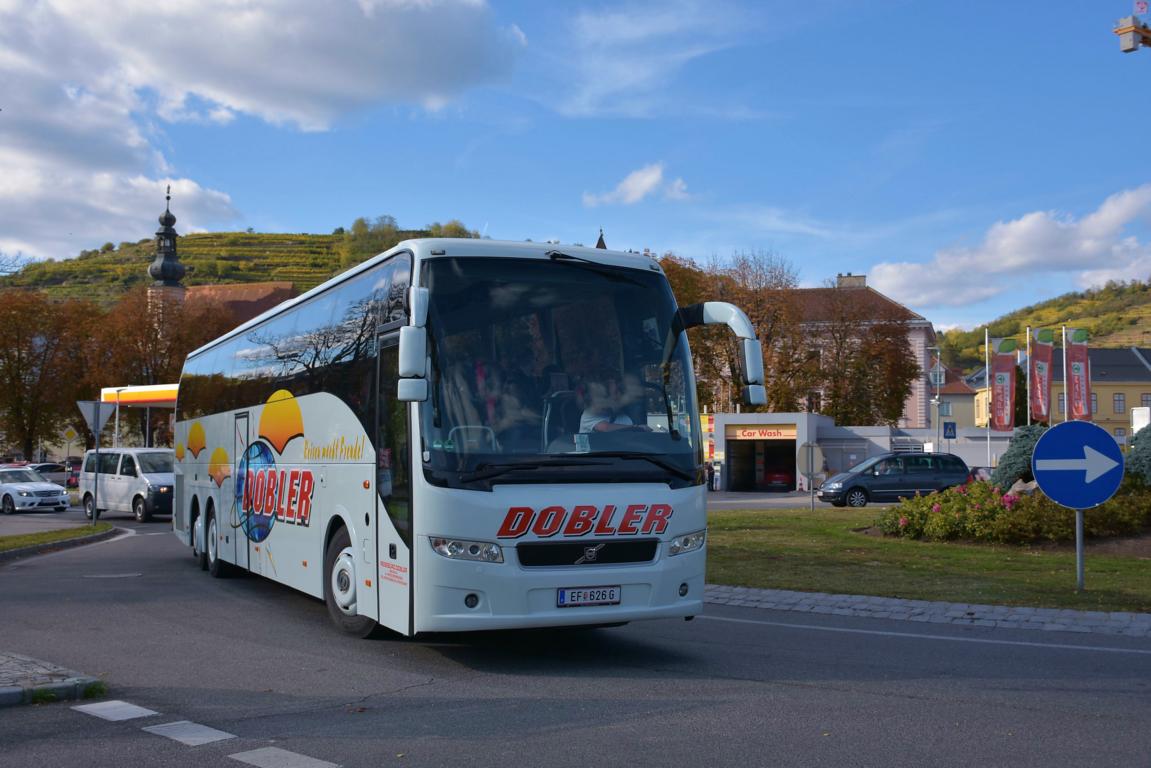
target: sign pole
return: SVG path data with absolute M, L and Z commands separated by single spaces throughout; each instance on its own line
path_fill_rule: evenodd
M 100 429 L 95 430 L 95 441 L 93 475 L 94 475 L 93 490 L 93 505 L 91 521 L 91 525 L 95 526 L 97 522 L 99 514 L 98 500 L 99 496 L 100 462 Z M 100 416 L 100 400 L 95 400 L 94 411 L 94 417 L 96 424 L 101 425 Z
M 815 510 L 815 496 L 814 479 L 815 475 L 814 466 L 814 443 L 808 442 L 806 446 L 807 454 L 808 476 L 808 481 L 810 497 L 810 510 L 813 514 Z
M 1076 509 L 1076 562 L 1077 584 L 1077 592 L 1085 592 L 1084 561 L 1084 511 L 1081 509 Z

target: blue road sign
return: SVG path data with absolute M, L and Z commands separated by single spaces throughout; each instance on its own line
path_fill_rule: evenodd
M 943 424 L 943 435 L 944 439 L 957 439 L 956 422 L 945 421 Z
M 1074 509 L 1086 509 L 1103 503 L 1115 493 L 1122 481 L 1124 470 L 1124 457 L 1115 440 L 1105 429 L 1087 421 L 1068 421 L 1056 425 L 1045 432 L 1036 444 L 1032 460 L 1032 470 L 1039 488 L 1056 503 Z

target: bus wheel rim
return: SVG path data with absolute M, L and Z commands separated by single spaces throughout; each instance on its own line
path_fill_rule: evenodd
M 216 537 L 216 522 L 214 517 L 210 520 L 209 525 L 206 546 L 208 557 L 210 562 L 214 562 L 217 556 Z
M 356 588 L 355 560 L 353 549 L 349 547 L 341 551 L 334 562 L 330 579 L 330 585 L 333 597 L 340 610 L 349 615 L 354 615 L 357 601 Z

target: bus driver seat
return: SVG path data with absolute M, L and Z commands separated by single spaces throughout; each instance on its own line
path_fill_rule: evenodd
M 565 390 L 552 393 L 545 399 L 543 415 L 543 443 L 547 448 L 547 453 L 566 452 L 574 450 L 574 435 L 579 429 L 579 424 L 582 411 L 577 400 L 576 392 Z

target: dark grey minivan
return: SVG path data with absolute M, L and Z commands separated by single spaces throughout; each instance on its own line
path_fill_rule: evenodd
M 829 478 L 818 488 L 817 497 L 836 506 L 864 507 L 868 502 L 895 502 L 900 498 L 926 494 L 968 482 L 970 471 L 963 460 L 951 454 L 927 453 L 887 453 L 867 459 L 844 472 Z

